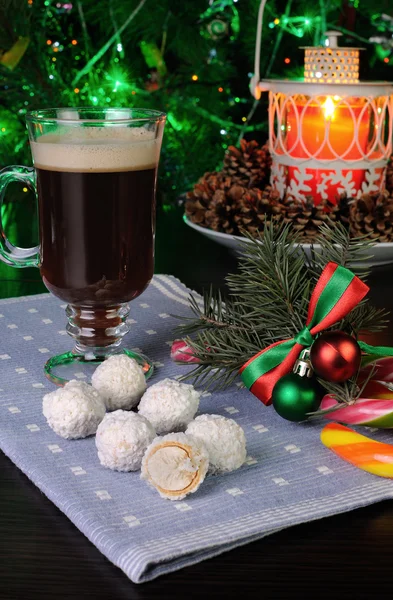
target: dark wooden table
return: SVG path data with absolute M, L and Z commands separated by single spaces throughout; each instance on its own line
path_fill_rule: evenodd
M 103 556 L 75 527 L 5 456 L 0 454 L 0 599 L 35 600 L 91 599 L 120 600 L 156 598 L 173 599 L 214 597 L 218 598 L 311 599 L 350 600 L 392 598 L 393 544 L 393 504 L 385 502 L 349 513 L 290 529 L 143 585 L 135 585 Z M 158 225 L 156 272 L 174 274 L 191 287 L 199 291 L 212 282 L 222 287 L 225 274 L 236 269 L 236 260 L 225 250 L 182 225 L 180 209 L 159 214 Z M 0 264 L 0 297 L 15 296 L 45 291 L 36 270 L 13 270 Z M 373 303 L 393 309 L 393 267 L 376 269 L 370 280 Z M 393 344 L 393 327 L 379 342 Z

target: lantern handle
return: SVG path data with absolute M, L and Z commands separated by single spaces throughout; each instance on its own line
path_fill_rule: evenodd
M 263 16 L 265 7 L 267 0 L 261 0 L 258 12 L 257 24 L 256 41 L 255 47 L 254 70 L 254 74 L 250 82 L 250 90 L 255 99 L 259 100 L 261 95 L 261 91 L 259 87 L 260 77 L 260 60 L 261 46 L 262 36 Z

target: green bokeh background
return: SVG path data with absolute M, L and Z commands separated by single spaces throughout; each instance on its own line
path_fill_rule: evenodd
M 212 244 L 185 228 L 181 220 L 183 195 L 203 173 L 220 168 L 225 150 L 243 137 L 264 142 L 267 137 L 267 97 L 256 103 L 248 90 L 253 67 L 258 0 L 101 0 L 7 0 L 0 4 L 0 168 L 10 164 L 32 164 L 25 125 L 25 115 L 28 110 L 56 106 L 135 106 L 158 109 L 168 114 L 159 175 L 156 271 L 172 271 L 177 263 L 176 250 L 178 240 L 198 244 L 208 255 Z M 338 28 L 343 32 L 342 45 L 363 45 L 361 76 L 365 79 L 391 79 L 392 6 L 387 0 L 320 0 L 312 5 L 305 0 L 267 0 L 262 37 L 261 75 L 272 77 L 298 77 L 302 75 L 303 53 L 299 46 L 319 44 L 326 29 Z M 6 231 L 12 242 L 22 246 L 37 243 L 37 222 L 35 201 L 31 194 L 14 185 L 9 187 L 2 211 Z M 43 291 L 38 269 L 16 270 L 0 264 L 0 296 Z M 192 283 L 194 265 L 178 269 L 177 274 Z M 22 38 L 28 38 L 27 49 L 23 54 L 17 51 Z M 378 35 L 382 41 L 374 44 L 368 40 Z M 10 56 L 15 59 L 11 69 L 7 60 Z M 223 260 L 225 251 L 216 250 Z

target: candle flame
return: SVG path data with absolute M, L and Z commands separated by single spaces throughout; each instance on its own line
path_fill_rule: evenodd
M 327 120 L 331 120 L 333 118 L 335 110 L 335 105 L 332 98 L 328 95 L 322 107 L 324 110 L 325 119 Z

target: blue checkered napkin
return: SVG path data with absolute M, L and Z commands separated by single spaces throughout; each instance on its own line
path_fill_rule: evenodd
M 235 473 L 207 478 L 197 493 L 180 502 L 162 500 L 156 492 L 139 479 L 139 473 L 116 473 L 99 465 L 93 438 L 71 441 L 57 437 L 47 424 L 42 414 L 42 395 L 55 388 L 43 376 L 43 365 L 49 356 L 72 348 L 72 340 L 66 335 L 64 305 L 48 294 L 0 301 L 0 448 L 69 518 L 99 549 L 108 559 L 118 566 L 135 582 L 143 582 L 203 560 L 286 527 L 342 512 L 393 497 L 393 482 L 369 475 L 346 464 L 321 445 L 319 438 L 320 424 L 293 424 L 283 420 L 270 408 L 266 408 L 246 390 L 235 385 L 219 393 L 203 393 L 199 412 L 220 414 L 235 419 L 245 430 L 248 454 L 246 464 Z M 151 383 L 165 377 L 179 377 L 185 369 L 172 363 L 169 356 L 175 321 L 171 314 L 189 314 L 187 289 L 173 277 L 156 275 L 146 293 L 131 304 L 132 329 L 125 342 L 131 347 L 138 347 L 155 360 L 156 371 Z M 391 433 L 374 431 L 373 438 L 391 442 Z M 75 378 L 82 377 L 76 369 Z

